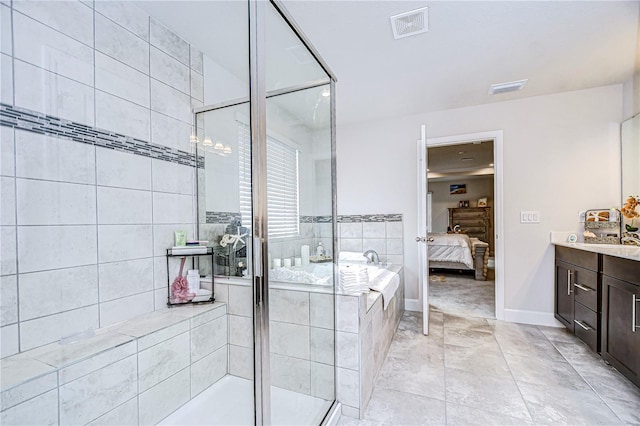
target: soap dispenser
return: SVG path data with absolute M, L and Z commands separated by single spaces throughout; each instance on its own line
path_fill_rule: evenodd
M 319 257 L 323 256 L 325 252 L 322 242 L 319 242 L 317 247 L 316 250 L 316 255 Z

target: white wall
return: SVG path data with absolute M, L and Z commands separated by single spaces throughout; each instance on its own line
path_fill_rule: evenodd
M 459 200 L 468 200 L 470 203 L 470 207 L 476 207 L 478 199 L 485 196 L 488 200 L 488 207 L 493 207 L 494 180 L 492 175 L 479 177 L 463 177 L 454 181 L 436 181 L 430 180 L 428 184 L 428 189 L 432 194 L 432 232 L 446 232 L 448 224 L 449 214 L 448 208 L 457 208 Z M 467 193 L 450 195 L 450 184 L 466 184 Z
M 555 230 L 578 230 L 577 216 L 579 210 L 618 205 L 620 198 L 619 128 L 622 117 L 622 84 L 605 87 L 450 110 L 378 121 L 339 126 L 337 145 L 338 167 L 338 214 L 381 213 L 400 213 L 404 215 L 406 298 L 418 298 L 417 275 L 417 257 L 415 243 L 417 214 L 416 141 L 419 137 L 421 124 L 427 124 L 427 137 L 438 137 L 494 130 L 504 130 L 504 203 L 505 255 L 505 309 L 532 311 L 549 314 L 553 312 L 553 248 L 549 243 L 549 232 Z M 540 210 L 542 223 L 523 225 L 519 223 L 520 210 Z

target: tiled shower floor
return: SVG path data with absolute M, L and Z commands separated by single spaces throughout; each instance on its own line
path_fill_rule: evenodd
M 339 425 L 407 425 L 420 424 L 491 425 L 558 424 L 577 425 L 604 424 L 640 424 L 640 390 L 586 347 L 583 343 L 563 328 L 541 327 L 446 313 L 432 309 L 430 320 L 430 336 L 421 335 L 422 313 L 406 312 L 395 335 L 386 360 L 378 377 L 371 400 L 362 421 L 342 416 Z
M 239 377 L 227 375 L 158 424 L 163 425 L 181 426 L 186 425 L 254 425 L 253 382 Z M 329 401 L 275 387 L 271 387 L 272 405 L 272 425 L 308 425 L 319 424 L 330 405 Z

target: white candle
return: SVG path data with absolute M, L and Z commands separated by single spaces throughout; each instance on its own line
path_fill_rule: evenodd
M 282 265 L 281 259 L 280 258 L 277 258 L 273 259 L 273 267 L 276 268 L 280 268 Z
M 302 245 L 301 248 L 301 258 L 302 266 L 307 266 L 309 263 L 309 253 L 310 253 L 308 245 Z
M 295 260 L 295 266 L 298 267 L 302 266 L 302 258 L 300 257 L 296 257 Z
M 291 258 L 285 258 L 286 259 L 283 259 L 284 265 L 285 266 L 283 267 L 290 268 L 292 263 L 291 262 Z

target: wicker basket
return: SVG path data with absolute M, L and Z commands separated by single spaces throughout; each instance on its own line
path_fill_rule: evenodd
M 584 223 L 585 229 L 619 229 L 620 227 L 620 222 L 612 222 L 601 221 L 597 222 L 586 222 Z
M 596 244 L 620 244 L 620 237 L 608 236 L 599 236 L 595 237 L 584 237 L 584 241 L 585 243 Z

